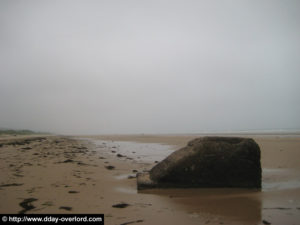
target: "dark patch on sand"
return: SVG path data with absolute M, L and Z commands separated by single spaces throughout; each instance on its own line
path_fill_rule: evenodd
M 23 175 L 15 173 L 14 175 L 13 173 L 14 176 L 19 177 L 25 177 Z
M 117 208 L 125 208 L 131 205 L 127 204 L 128 203 L 117 203 L 119 204 L 112 205 L 112 207 Z
M 71 163 L 75 161 L 71 159 L 66 159 L 68 160 L 63 161 L 63 163 Z
M 49 201 L 44 203 L 41 205 L 48 206 L 53 206 L 53 203 Z
M 27 198 L 29 199 L 25 199 L 20 203 L 18 204 L 24 209 L 20 211 L 19 210 L 19 214 L 23 214 L 30 210 L 35 209 L 33 208 L 37 208 L 31 204 L 33 202 L 39 200 L 35 198 Z
M 77 147 L 73 147 L 78 149 L 81 150 L 85 150 L 89 148 L 82 146 L 75 146 Z
M 120 224 L 121 225 L 126 225 L 130 224 L 139 223 L 143 222 L 145 220 L 138 220 L 134 221 L 127 222 Z
M 115 167 L 110 165 L 109 166 L 105 166 L 106 169 L 111 170 L 115 169 Z
M 16 186 L 20 186 L 24 184 L 22 183 L 12 183 L 10 184 L 6 184 L 0 185 L 0 187 L 7 187 Z
M 273 208 L 263 208 L 266 210 L 275 210 L 273 209 L 278 210 L 291 210 L 292 208 L 279 207 L 275 207 Z
M 265 220 L 262 220 L 262 223 L 266 225 L 270 225 L 271 223 Z
M 37 141 L 41 142 L 41 141 L 46 139 L 47 138 L 39 137 L 36 137 L 32 138 L 17 140 L 11 140 L 4 144 L 7 145 L 11 145 L 15 146 L 20 145 L 30 144 L 32 142 Z
M 70 191 L 67 193 L 75 194 L 76 193 L 80 193 L 77 191 Z
M 73 210 L 72 209 L 72 207 L 66 206 L 62 206 L 60 207 L 59 208 L 59 209 L 63 209 L 69 211 Z

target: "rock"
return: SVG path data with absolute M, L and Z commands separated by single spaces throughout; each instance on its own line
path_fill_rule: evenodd
M 139 190 L 148 188 L 163 187 L 227 187 L 250 188 L 261 188 L 261 175 L 260 152 L 260 148 L 254 140 L 249 138 L 227 137 L 205 137 L 195 139 L 189 142 L 187 146 L 174 152 L 165 159 L 153 167 L 149 173 L 137 173 L 137 184 Z

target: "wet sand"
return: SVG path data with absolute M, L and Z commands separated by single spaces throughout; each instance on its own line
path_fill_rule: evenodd
M 233 189 L 182 189 L 148 190 L 137 193 L 135 173 L 148 170 L 166 155 L 184 145 L 196 136 L 181 135 L 173 136 L 166 135 L 154 136 L 156 135 L 124 136 L 65 137 L 61 136 L 29 137 L 14 137 L 0 138 L 0 213 L 105 213 L 105 224 L 236 224 L 263 224 L 268 222 L 272 224 L 300 224 L 300 136 L 254 136 L 262 151 L 263 182 L 263 190 Z M 147 153 L 148 149 L 154 149 L 152 155 Z

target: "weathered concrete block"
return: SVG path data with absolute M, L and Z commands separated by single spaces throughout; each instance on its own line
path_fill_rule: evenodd
M 227 187 L 250 188 L 261 188 L 261 177 L 260 148 L 254 140 L 249 138 L 227 137 L 205 137 L 192 140 L 183 148 L 176 151 L 170 155 L 164 160 L 153 167 L 148 174 L 137 174 L 137 181 L 138 189 L 142 189 L 158 187 L 160 188 L 169 187 Z

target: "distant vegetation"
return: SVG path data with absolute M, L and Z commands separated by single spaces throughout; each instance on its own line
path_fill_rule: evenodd
M 21 130 L 5 129 L 0 129 L 0 135 L 26 135 L 41 134 L 40 132 L 36 132 L 29 130 Z

